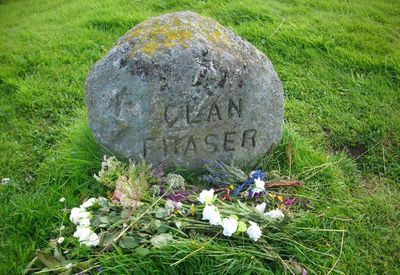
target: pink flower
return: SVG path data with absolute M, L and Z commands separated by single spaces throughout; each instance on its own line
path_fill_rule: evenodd
M 112 199 L 113 203 L 120 203 L 121 198 L 123 194 L 122 193 L 121 191 L 117 190 L 115 190 L 112 196 Z

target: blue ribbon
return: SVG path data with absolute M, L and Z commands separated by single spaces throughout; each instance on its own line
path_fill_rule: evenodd
M 265 177 L 265 173 L 261 170 L 255 170 L 250 173 L 250 177 L 243 183 L 239 184 L 232 194 L 233 197 L 235 197 L 242 191 L 247 187 L 248 187 L 253 184 L 254 184 L 254 180 L 259 178 L 263 181 Z

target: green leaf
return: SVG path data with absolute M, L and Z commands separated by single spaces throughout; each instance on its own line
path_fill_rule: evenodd
M 119 230 L 118 230 L 111 232 L 107 233 L 107 232 L 103 235 L 101 240 L 100 245 L 107 246 L 113 243 L 115 238 L 119 235 L 121 231 Z
M 137 247 L 135 250 L 135 251 L 140 257 L 144 257 L 150 253 L 150 250 L 148 248 L 142 247 Z
M 121 239 L 119 243 L 119 246 L 123 248 L 128 248 L 128 249 L 137 247 L 138 245 L 139 247 L 139 242 L 133 237 L 132 236 L 128 236 L 124 235 Z
M 182 225 L 182 222 L 178 220 L 176 221 L 175 222 L 175 226 L 179 229 L 181 229 Z
M 91 225 L 94 227 L 99 227 L 101 223 L 100 218 L 100 216 L 96 216 L 96 214 L 91 220 Z
M 126 219 L 130 217 L 130 211 L 126 209 L 123 209 L 121 212 L 121 217 L 122 219 Z
M 157 230 L 161 225 L 162 224 L 161 221 L 156 219 L 156 221 L 155 219 L 152 223 L 152 228 L 155 230 Z
M 171 228 L 169 226 L 165 224 L 161 224 L 159 228 L 157 230 L 158 233 L 164 233 L 169 232 L 167 231 Z
M 246 232 L 247 228 L 247 226 L 245 222 L 241 221 L 240 222 L 239 220 L 238 225 L 237 231 L 240 232 Z
M 158 208 L 156 211 L 155 216 L 156 214 L 156 218 L 163 218 L 167 216 L 168 214 L 167 210 L 164 208 Z
M 106 216 L 101 216 L 100 218 L 100 222 L 104 224 L 109 224 L 110 223 L 110 219 Z
M 157 235 L 153 237 L 150 241 L 154 247 L 160 248 L 161 247 L 166 245 L 169 241 L 173 240 L 173 237 L 171 233 L 164 233 Z
M 64 271 L 59 273 L 59 275 L 68 275 L 72 274 L 72 269 L 68 269 Z
M 54 248 L 54 256 L 57 260 L 61 262 L 61 263 L 65 261 L 65 259 L 58 248 L 57 245 Z
M 51 255 L 40 251 L 36 251 L 36 255 L 41 262 L 47 267 L 50 268 L 60 267 L 62 262 L 55 257 Z

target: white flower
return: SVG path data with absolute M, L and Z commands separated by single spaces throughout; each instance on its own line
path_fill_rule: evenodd
M 90 199 L 83 203 L 80 207 L 83 208 L 88 208 L 92 206 L 96 203 L 97 203 L 97 199 L 95 198 L 90 198 Z
M 87 226 L 78 226 L 76 231 L 74 232 L 73 236 L 79 239 L 80 243 L 81 242 L 84 240 L 88 239 L 92 232 L 91 228 Z
M 222 225 L 224 229 L 222 234 L 229 237 L 236 232 L 238 225 L 238 224 L 237 220 L 230 217 L 228 218 L 224 218 L 222 222 Z
M 264 215 L 272 219 L 277 220 L 282 220 L 284 217 L 284 215 L 281 210 L 277 209 L 276 209 L 265 213 Z
M 183 205 L 183 203 L 181 202 L 176 202 L 174 206 L 175 206 L 176 209 L 181 210 Z
M 89 227 L 85 226 L 78 226 L 73 236 L 79 239 L 79 242 L 88 246 L 97 246 L 99 243 L 99 238 L 97 234 Z
M 253 192 L 256 193 L 260 193 L 260 192 L 265 190 L 265 182 L 260 178 L 258 178 L 254 180 L 254 183 L 255 187 L 253 188 Z
M 209 189 L 211 190 L 204 190 L 200 193 L 199 197 L 199 201 L 204 204 L 211 204 L 213 200 L 214 194 L 214 189 Z
M 60 201 L 61 203 L 65 202 L 65 198 L 63 197 L 59 199 L 59 203 Z
M 78 225 L 82 219 L 86 219 L 90 218 L 91 215 L 90 212 L 89 212 L 82 208 L 74 208 L 71 210 L 70 219 L 75 225 Z
M 69 264 L 65 265 L 65 268 L 68 269 L 72 267 L 72 263 L 67 263 Z
M 255 207 L 257 213 L 258 212 L 262 214 L 264 213 L 266 207 L 266 203 L 264 202 L 260 204 Z
M 213 205 L 206 205 L 203 210 L 203 216 L 202 220 L 208 220 L 211 225 L 220 225 L 221 223 L 221 217 L 219 212 L 217 208 Z
M 81 243 L 86 245 L 89 246 L 97 246 L 99 244 L 100 240 L 100 239 L 97 234 L 92 231 L 88 239 L 82 241 Z
M 65 229 L 65 226 L 63 225 L 59 227 L 61 228 L 60 229 L 61 231 Z
M 84 218 L 79 221 L 79 226 L 90 226 L 90 218 Z
M 63 237 L 59 237 L 61 238 L 58 238 L 57 242 L 60 244 L 63 243 L 65 238 Z
M 1 184 L 4 185 L 5 185 L 9 184 L 10 180 L 10 178 L 4 178 L 1 180 Z
M 249 221 L 249 222 L 251 226 L 247 229 L 247 233 L 252 240 L 256 241 L 260 238 L 262 234 L 261 230 L 257 224 L 251 221 Z
M 165 203 L 165 208 L 169 216 L 170 215 L 171 215 L 172 212 L 173 214 L 174 208 L 174 202 L 172 200 L 168 199 Z

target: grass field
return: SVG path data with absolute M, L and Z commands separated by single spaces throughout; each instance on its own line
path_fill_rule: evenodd
M 268 170 L 274 169 L 306 182 L 299 194 L 312 198 L 313 206 L 305 211 L 296 223 L 298 227 L 344 229 L 345 235 L 322 231 L 299 233 L 297 237 L 314 250 L 321 250 L 333 257 L 312 252 L 301 254 L 295 245 L 281 249 L 306 265 L 310 273 L 383 274 L 400 274 L 400 2 L 396 0 L 324 0 L 166 1 L 129 1 L 125 0 L 91 1 L 28 0 L 14 1 L 0 1 L 0 178 L 11 178 L 9 186 L 0 186 L 0 274 L 20 274 L 34 256 L 35 249 L 46 246 L 62 207 L 58 201 L 63 195 L 70 207 L 77 205 L 80 199 L 97 192 L 98 187 L 91 176 L 98 168 L 102 152 L 91 138 L 87 128 L 83 98 L 85 77 L 92 65 L 111 49 L 114 42 L 133 26 L 148 17 L 179 10 L 191 10 L 215 19 L 252 43 L 269 57 L 282 80 L 285 92 L 285 134 L 281 144 L 270 160 L 266 159 L 259 165 Z M 136 258 L 111 254 L 100 260 L 105 273 L 129 273 Z M 180 267 L 183 273 L 208 272 L 212 265 L 206 254 Z M 154 263 L 140 262 L 149 272 L 158 268 L 166 273 L 174 271 Z M 266 265 L 264 272 L 284 272 L 274 265 Z M 234 273 L 245 273 L 246 266 L 238 266 Z

